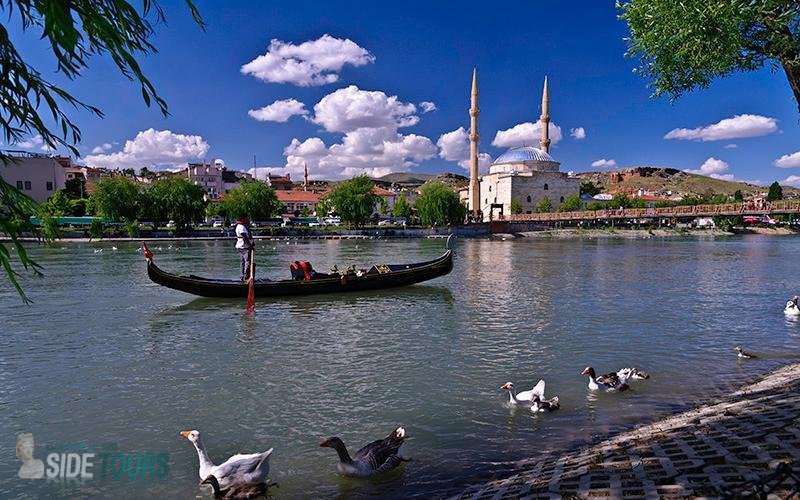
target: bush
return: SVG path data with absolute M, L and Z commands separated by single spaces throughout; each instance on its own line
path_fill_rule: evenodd
M 510 208 L 511 214 L 521 214 L 523 210 L 523 208 L 520 201 L 516 198 L 512 198 L 511 202 L 510 203 Z
M 89 229 L 89 234 L 91 238 L 102 238 L 104 235 L 104 223 L 98 219 L 94 219 L 91 223 Z
M 545 213 L 550 212 L 553 210 L 553 206 L 551 201 L 548 197 L 544 197 L 537 206 L 536 212 Z
M 565 199 L 559 208 L 559 211 L 563 212 L 567 212 L 578 211 L 582 209 L 583 203 L 578 195 L 572 195 Z

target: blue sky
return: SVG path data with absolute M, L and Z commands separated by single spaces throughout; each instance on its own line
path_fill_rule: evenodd
M 164 1 L 169 23 L 158 27 L 155 42 L 161 52 L 144 60 L 143 66 L 169 104 L 171 115 L 164 119 L 156 109 L 144 107 L 138 88 L 120 76 L 107 59 L 95 58 L 83 76 L 66 87 L 106 112 L 103 120 L 79 113 L 76 118 L 84 133 L 81 149 L 89 162 L 105 165 L 154 163 L 168 169 L 202 153 L 206 159 L 222 158 L 230 168 L 247 170 L 256 154 L 258 166 L 271 165 L 273 172 L 288 165 L 295 176 L 305 161 L 314 177 L 343 177 L 362 170 L 375 174 L 396 171 L 467 173 L 458 163 L 464 156 L 462 135 L 440 136 L 469 126 L 469 85 L 473 66 L 479 75 L 481 151 L 494 158 L 506 149 L 492 144 L 498 131 L 538 120 L 541 88 L 545 74 L 550 80 L 552 119 L 564 136 L 550 150 L 566 171 L 598 170 L 591 163 L 606 159 L 604 168 L 651 165 L 690 169 L 746 180 L 800 182 L 800 140 L 797 108 L 782 72 L 763 71 L 729 76 L 672 103 L 666 98 L 652 99 L 646 81 L 634 73 L 635 61 L 624 58 L 626 27 L 617 17 L 612 2 L 459 2 L 292 2 L 198 1 L 198 5 L 208 25 L 205 33 L 193 24 L 181 1 Z M 260 67 L 262 78 L 241 72 L 242 66 L 267 53 L 272 39 L 282 41 L 272 54 L 312 65 L 292 81 L 275 82 L 277 69 Z M 12 38 L 24 55 L 47 76 L 56 69 L 38 37 L 12 28 Z M 247 113 L 289 98 L 304 104 L 305 115 L 290 116 L 285 123 L 255 120 Z M 746 114 L 703 131 L 673 133 L 694 139 L 664 139 L 671 130 L 704 128 Z M 535 142 L 509 132 L 502 144 Z M 342 68 L 314 73 L 315 65 L 338 62 Z M 320 85 L 305 85 L 316 76 L 337 81 Z M 571 138 L 569 130 L 583 127 L 584 139 Z M 422 101 L 435 103 L 436 110 L 423 113 Z M 313 44 L 328 33 L 334 42 Z M 341 51 L 327 52 L 335 43 L 344 44 Z M 798 168 L 777 168 L 775 161 L 788 155 L 780 164 Z M 754 137 L 707 140 L 745 134 Z M 284 155 L 294 138 L 299 146 Z M 22 146 L 38 148 L 35 138 Z

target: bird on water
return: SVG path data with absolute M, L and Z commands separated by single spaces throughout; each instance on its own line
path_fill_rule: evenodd
M 404 427 L 398 427 L 389 434 L 386 438 L 373 441 L 360 449 L 351 457 L 343 441 L 338 437 L 331 437 L 324 440 L 320 443 L 320 447 L 332 448 L 338 453 L 339 461 L 336 465 L 337 473 L 347 477 L 367 477 L 389 471 L 397 467 L 402 463 L 408 461 L 399 454 L 399 450 L 407 437 Z

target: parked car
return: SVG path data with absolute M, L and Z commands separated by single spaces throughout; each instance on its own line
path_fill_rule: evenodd
M 172 229 L 176 228 L 176 224 L 174 220 L 170 220 L 166 225 L 166 228 L 171 229 Z
M 341 217 L 335 216 L 331 216 L 333 217 L 326 217 L 323 221 L 324 224 L 329 225 L 341 225 Z
M 215 228 L 222 228 L 224 224 L 223 225 L 223 221 L 219 220 L 217 220 L 213 222 L 212 227 Z

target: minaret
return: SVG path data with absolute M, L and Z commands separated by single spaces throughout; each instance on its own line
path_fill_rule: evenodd
M 307 192 L 308 186 L 308 171 L 307 164 L 308 163 L 304 162 L 304 175 L 303 190 Z
M 478 105 L 478 97 L 477 76 L 476 69 L 473 69 L 472 85 L 471 92 L 471 106 L 469 111 L 470 117 L 470 173 L 469 196 L 469 207 L 474 217 L 479 215 L 480 209 L 480 188 L 478 176 L 478 142 L 479 136 L 478 131 L 477 120 L 479 112 Z
M 541 131 L 540 148 L 549 154 L 550 139 L 549 138 L 549 125 L 550 121 L 549 106 L 549 98 L 548 81 L 546 76 L 544 81 L 544 85 L 542 97 L 542 110 L 540 118 L 541 126 L 542 127 Z

